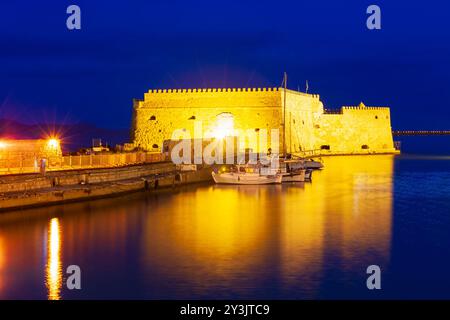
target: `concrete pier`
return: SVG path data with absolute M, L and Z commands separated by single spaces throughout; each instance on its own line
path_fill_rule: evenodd
M 113 196 L 141 190 L 155 191 L 164 188 L 169 188 L 192 183 L 211 181 L 211 167 L 199 167 L 197 171 L 180 171 L 172 162 L 164 162 L 113 168 L 59 171 L 45 174 L 27 174 L 0 176 L 0 211 L 68 202 L 92 199 Z

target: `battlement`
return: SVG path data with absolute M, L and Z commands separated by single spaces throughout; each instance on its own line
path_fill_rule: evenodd
M 380 107 L 376 106 L 370 107 L 363 106 L 365 107 L 355 106 L 344 106 L 340 109 L 345 110 L 360 110 L 364 111 L 373 110 L 381 110 L 388 111 L 389 109 L 389 107 Z
M 275 87 L 259 87 L 257 88 L 199 88 L 177 89 L 152 89 L 148 90 L 147 94 L 181 94 L 204 93 L 223 93 L 230 92 L 228 93 L 235 92 L 282 92 L 285 88 Z M 317 94 L 310 94 L 298 91 L 287 89 L 287 92 L 299 95 L 310 97 L 317 99 L 320 99 L 320 96 Z
M 357 106 L 344 106 L 340 109 L 342 109 L 342 111 L 347 110 L 358 110 L 367 111 L 371 110 L 382 111 L 389 111 L 389 107 L 376 106 L 368 107 L 362 102 L 359 102 L 361 103 Z
M 204 88 L 182 89 L 152 89 L 145 93 L 143 102 L 135 104 L 135 108 L 221 108 L 250 108 L 259 107 L 270 108 L 280 106 L 282 93 L 280 88 Z
M 183 89 L 151 89 L 147 92 L 150 93 L 156 94 L 161 93 L 166 94 L 169 93 L 195 93 L 218 92 L 261 92 L 274 91 L 278 91 L 281 89 L 279 88 L 265 87 L 263 88 L 205 88 Z

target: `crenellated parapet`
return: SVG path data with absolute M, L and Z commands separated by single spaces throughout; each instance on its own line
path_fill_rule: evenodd
M 344 106 L 342 107 L 342 111 L 349 110 L 372 111 L 389 111 L 389 107 L 375 106 L 366 106 L 363 102 L 359 102 L 361 103 L 357 106 Z
M 221 93 L 244 92 L 282 92 L 285 88 L 275 87 L 255 87 L 253 88 L 200 88 L 178 89 L 152 89 L 148 90 L 147 94 L 181 94 L 204 93 Z M 317 99 L 321 97 L 317 94 L 310 94 L 293 90 L 287 89 L 288 93 L 305 96 Z
M 279 91 L 281 88 L 271 87 L 264 87 L 262 88 L 202 88 L 180 89 L 149 89 L 148 93 L 156 94 L 160 93 L 165 94 L 169 94 L 190 93 L 201 93 L 224 92 L 258 92 Z
M 181 89 L 152 89 L 145 93 L 142 103 L 138 103 L 135 108 L 193 108 L 249 108 L 260 107 L 271 108 L 279 106 L 282 102 L 282 89 L 274 87 L 259 87 L 255 88 L 203 88 Z
M 376 106 L 370 107 L 350 106 L 343 106 L 342 109 L 345 110 L 360 110 L 364 111 L 373 110 L 378 110 L 389 111 L 389 107 L 380 107 Z
M 146 108 L 159 108 L 220 107 L 240 108 L 251 107 L 279 107 L 283 104 L 284 88 L 276 87 L 255 87 L 251 88 L 202 88 L 180 89 L 151 89 L 143 95 L 145 99 L 137 101 L 134 105 L 135 109 Z M 286 91 L 287 95 L 303 101 L 320 100 L 320 96 L 316 94 L 309 94 L 287 89 Z

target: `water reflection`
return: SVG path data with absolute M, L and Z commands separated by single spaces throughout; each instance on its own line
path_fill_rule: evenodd
M 64 291 L 64 298 L 175 298 L 180 299 L 203 298 L 290 298 L 342 297 L 336 287 L 343 292 L 352 292 L 351 297 L 358 297 L 360 293 L 351 290 L 365 283 L 365 268 L 371 264 L 379 264 L 383 270 L 388 269 L 391 248 L 393 156 L 363 156 L 324 158 L 326 169 L 313 174 L 313 183 L 263 186 L 221 186 L 213 185 L 193 186 L 157 193 L 139 193 L 116 198 L 30 210 L 22 213 L 0 215 L 0 297 L 62 299 L 62 257 L 64 248 L 64 260 L 79 265 L 83 271 L 83 291 Z
M 52 218 L 49 223 L 48 230 L 47 255 L 46 278 L 46 284 L 48 291 L 48 300 L 61 300 L 62 274 L 61 249 L 61 230 L 60 223 L 58 218 Z
M 147 275 L 148 285 L 156 286 L 160 295 L 188 297 L 193 293 L 195 297 L 230 297 L 237 296 L 246 298 L 263 297 L 316 297 L 326 274 L 337 265 L 348 276 L 352 274 L 364 274 L 366 266 L 374 263 L 386 267 L 389 260 L 391 229 L 393 156 L 362 157 L 325 158 L 326 170 L 315 173 L 313 184 L 254 187 L 250 186 L 214 186 L 181 193 L 174 197 L 162 198 L 151 209 L 152 214 L 147 221 L 142 247 L 147 269 L 154 271 Z M 260 291 L 270 282 L 270 290 Z M 161 282 L 157 279 L 170 279 L 170 282 Z
M 393 156 L 380 156 L 374 157 L 363 156 L 359 157 L 337 157 L 324 159 L 326 170 L 314 173 L 313 183 L 306 185 L 305 192 L 299 192 L 291 187 L 284 195 L 285 207 L 280 241 L 281 253 L 281 287 L 285 296 L 294 297 L 314 297 L 319 295 L 319 289 L 324 287 L 323 283 L 326 278 L 343 276 L 349 280 L 360 278 L 368 265 L 375 264 L 388 268 L 390 251 L 393 198 Z M 299 293 L 299 283 L 302 287 Z

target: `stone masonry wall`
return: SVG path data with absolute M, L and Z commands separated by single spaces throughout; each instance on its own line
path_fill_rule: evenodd
M 319 149 L 325 145 L 330 147 L 329 153 L 387 153 L 394 152 L 394 148 L 392 136 L 392 131 L 390 123 L 390 112 L 389 108 L 372 107 L 363 107 L 342 107 L 342 114 L 323 114 L 319 117 L 315 127 L 315 149 Z
M 270 129 L 280 127 L 281 112 L 280 103 L 280 91 L 276 88 L 259 88 L 257 89 L 203 89 L 198 91 L 192 90 L 164 91 L 160 90 L 146 93 L 144 101 L 135 102 L 135 119 L 134 144 L 149 150 L 155 151 L 160 150 L 164 140 L 170 139 L 175 129 L 183 129 L 191 134 L 191 138 L 202 138 L 194 134 L 194 122 L 202 120 L 202 137 L 206 132 L 214 130 L 218 114 L 231 113 L 234 119 L 234 128 L 244 130 L 267 129 L 270 133 Z
M 284 88 L 259 88 L 257 89 L 193 89 L 171 90 L 151 90 L 144 95 L 144 100 L 134 100 L 132 139 L 135 145 L 151 151 L 160 151 L 164 140 L 172 139 L 173 130 L 180 129 L 191 134 L 191 138 L 200 138 L 213 130 L 219 114 L 228 113 L 233 115 L 235 129 L 257 131 L 265 128 L 269 134 L 271 129 L 280 129 L 279 143 L 282 149 L 282 126 L 284 118 L 286 122 L 285 139 L 287 151 L 293 153 L 322 149 L 322 154 L 394 153 L 389 108 L 359 106 L 355 107 L 343 107 L 338 115 L 325 113 L 319 95 L 286 90 L 286 109 L 284 107 Z M 194 122 L 202 120 L 202 130 L 194 134 Z M 283 118 L 284 109 L 287 113 Z M 271 148 L 270 136 L 268 140 Z

